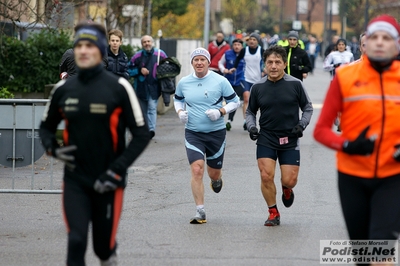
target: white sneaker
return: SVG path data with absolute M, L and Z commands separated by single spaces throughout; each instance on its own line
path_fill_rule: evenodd
M 195 218 L 194 216 L 190 221 L 191 224 L 202 224 L 208 222 L 206 221 L 206 217 L 205 210 L 203 209 L 197 209 L 196 212 Z

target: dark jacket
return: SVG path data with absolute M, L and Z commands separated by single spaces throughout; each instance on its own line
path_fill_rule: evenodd
M 74 53 L 72 48 L 70 48 L 65 51 L 61 59 L 61 61 L 59 67 L 59 74 L 66 72 L 68 73 L 68 77 L 70 77 L 76 74 L 77 72 L 77 71 L 74 59 Z
M 300 46 L 296 46 L 294 49 L 289 46 L 285 47 L 284 47 L 287 53 L 288 58 L 287 59 L 287 66 L 284 71 L 288 74 L 301 80 L 303 80 L 303 78 L 302 74 L 310 72 L 312 68 L 311 69 L 311 64 L 308 55 L 306 51 L 300 48 Z
M 70 48 L 65 51 L 61 59 L 59 67 L 59 74 L 64 73 L 62 72 L 67 72 L 68 76 L 67 75 L 68 78 L 73 76 L 77 74 L 78 70 L 78 69 L 75 63 L 74 56 L 74 52 L 73 48 Z M 103 65 L 106 69 L 108 65 L 108 57 L 104 56 L 103 59 Z
M 108 54 L 108 63 L 107 70 L 110 71 L 119 76 L 129 79 L 129 75 L 127 70 L 128 68 L 128 60 L 129 62 L 127 55 L 123 52 L 121 48 L 120 47 L 117 55 L 115 55 L 111 50 L 109 46 L 107 50 Z
M 156 77 L 157 61 L 158 54 L 160 53 L 160 60 L 167 58 L 167 56 L 164 51 L 153 47 L 150 51 L 141 50 L 136 53 L 131 59 L 128 64 L 128 71 L 131 77 L 134 77 L 134 88 L 138 97 L 142 100 L 147 101 L 150 99 L 154 99 L 155 100 L 159 98 L 161 94 L 161 88 Z M 141 75 L 141 69 L 144 67 L 149 70 L 150 73 L 146 76 Z
M 40 135 L 43 145 L 47 151 L 54 151 L 58 146 L 55 134 L 59 123 L 64 120 L 66 125 L 64 132 L 64 145 L 77 145 L 77 150 L 73 152 L 75 159 L 73 163 L 76 167 L 72 170 L 66 167 L 64 171 L 64 178 L 92 187 L 96 179 L 109 168 L 120 176 L 125 176 L 127 169 L 143 151 L 150 139 L 149 133 L 145 118 L 128 81 L 105 70 L 100 66 L 80 71 L 74 76 L 57 83 L 52 92 L 51 100 L 47 105 L 46 112 L 40 126 Z M 126 127 L 131 131 L 132 139 L 127 147 L 125 139 Z
M 175 77 L 180 74 L 181 69 L 181 65 L 176 57 L 169 57 L 161 60 L 157 68 L 157 78 L 160 84 L 162 97 L 164 102 L 165 106 L 169 106 L 170 102 L 170 95 L 175 93 Z
M 244 59 L 241 59 L 236 69 L 236 71 L 231 74 L 224 74 L 224 75 L 228 80 L 232 86 L 239 86 L 244 79 L 244 73 L 245 63 Z M 237 57 L 237 55 L 232 49 L 225 52 L 225 68 L 229 70 L 230 69 L 234 67 L 234 64 Z
M 334 43 L 332 43 L 328 45 L 324 53 L 324 57 L 326 58 L 333 50 L 334 52 L 336 48 L 336 44 Z

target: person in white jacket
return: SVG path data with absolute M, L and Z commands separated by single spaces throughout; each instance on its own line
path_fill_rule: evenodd
M 354 61 L 354 59 L 353 54 L 349 51 L 346 50 L 347 43 L 345 39 L 339 39 L 336 44 L 336 51 L 331 52 L 326 58 L 323 66 L 325 71 L 332 71 L 332 79 L 335 74 L 335 69 L 340 66 Z

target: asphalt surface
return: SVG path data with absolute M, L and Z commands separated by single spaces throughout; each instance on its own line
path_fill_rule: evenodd
M 317 61 L 317 70 L 303 82 L 314 105 L 314 116 L 301 141 L 301 165 L 298 184 L 295 188 L 295 202 L 291 208 L 284 208 L 279 188 L 277 196 L 278 208 L 281 214 L 281 225 L 276 227 L 263 227 L 269 211 L 260 192 L 260 180 L 255 155 L 256 144 L 248 138 L 248 133 L 242 129 L 243 120 L 240 109 L 237 113 L 231 131 L 227 132 L 227 143 L 223 171 L 224 187 L 218 195 L 209 187 L 210 179 L 205 175 L 205 207 L 208 223 L 200 225 L 189 224 L 189 220 L 195 213 L 195 207 L 190 187 L 190 170 L 186 157 L 184 145 L 184 126 L 172 109 L 158 117 L 156 135 L 146 150 L 130 169 L 128 186 L 125 191 L 123 212 L 117 238 L 119 245 L 118 251 L 119 265 L 312 265 L 319 265 L 320 240 L 348 239 L 338 198 L 334 152 L 318 144 L 311 135 L 330 81 L 329 74 L 321 70 L 321 61 Z M 18 194 L 0 193 L 0 265 L 65 265 L 66 247 L 66 234 L 61 209 L 61 194 Z M 13 175 L 18 188 L 32 185 L 30 177 L 33 171 L 37 189 L 49 189 L 47 182 L 50 169 L 50 159 L 44 156 L 35 164 L 34 171 L 27 167 L 19 169 L 14 173 L 8 168 L 0 166 L 0 189 L 10 188 Z M 87 265 L 100 265 L 93 252 L 90 237 L 86 255 Z M 60 188 L 62 163 L 56 162 L 53 168 L 55 177 L 53 188 Z M 277 167 L 275 182 L 280 186 L 280 173 Z

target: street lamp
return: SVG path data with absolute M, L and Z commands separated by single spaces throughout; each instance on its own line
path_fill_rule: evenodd
M 204 24 L 204 28 L 203 37 L 204 47 L 207 48 L 208 46 L 209 39 L 210 23 L 210 0 L 205 0 L 205 7 Z
M 366 0 L 366 3 L 364 15 L 364 30 L 366 29 L 368 24 L 369 18 L 369 0 Z

